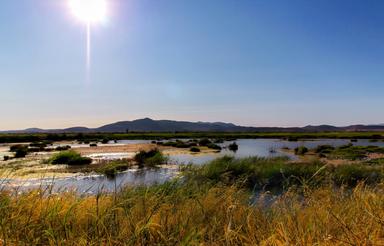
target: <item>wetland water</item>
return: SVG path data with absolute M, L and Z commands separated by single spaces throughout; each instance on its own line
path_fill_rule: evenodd
M 102 191 L 113 191 L 127 185 L 148 185 L 158 183 L 162 183 L 178 175 L 178 170 L 177 166 L 154 169 L 141 169 L 143 170 L 132 169 L 118 174 L 115 179 L 110 179 L 102 175 L 79 175 L 75 177 L 61 178 L 20 179 L 0 179 L 0 187 L 7 188 L 11 188 L 23 190 L 41 187 L 51 187 L 54 192 L 59 192 L 75 190 L 81 193 L 88 193 L 93 194 Z M 293 149 L 299 146 L 304 146 L 308 148 L 314 148 L 320 145 L 333 145 L 335 147 L 351 143 L 358 146 L 365 146 L 372 145 L 384 147 L 384 142 L 372 142 L 368 140 L 358 140 L 355 143 L 345 139 L 327 139 L 305 140 L 294 142 L 277 139 L 239 139 L 235 141 L 239 147 L 237 152 L 230 151 L 225 147 L 234 141 L 227 141 L 218 145 L 223 147 L 222 151 L 218 153 L 200 154 L 180 154 L 170 155 L 170 164 L 190 164 L 201 165 L 216 158 L 227 155 L 233 156 L 237 158 L 254 156 L 265 157 L 287 156 L 293 159 L 296 158 L 293 154 L 286 153 L 280 149 L 287 148 Z M 97 153 L 89 156 L 96 160 L 105 159 L 117 159 L 121 158 L 132 157 L 132 153 Z M 107 145 L 114 145 L 141 144 L 150 143 L 150 140 L 122 140 L 115 143 L 110 143 Z M 85 147 L 90 145 L 83 145 L 80 147 Z M 74 147 L 80 145 L 72 145 Z

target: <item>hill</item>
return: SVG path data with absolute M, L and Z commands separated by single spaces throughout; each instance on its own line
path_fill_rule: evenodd
M 326 132 L 349 131 L 384 131 L 384 125 L 380 124 L 374 125 L 354 125 L 342 127 L 338 127 L 329 125 L 324 125 L 314 126 L 310 125 L 303 127 L 253 127 L 239 126 L 231 123 L 215 122 L 194 122 L 184 121 L 162 120 L 155 120 L 148 118 L 144 118 L 131 121 L 122 121 L 109 124 L 96 128 L 78 127 L 74 127 L 62 129 L 50 129 L 30 128 L 23 130 L 2 131 L 1 133 L 83 133 L 98 132 L 102 133 L 137 132 Z

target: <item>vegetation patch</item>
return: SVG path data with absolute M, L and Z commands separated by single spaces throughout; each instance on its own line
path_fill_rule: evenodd
M 236 142 L 231 143 L 229 146 L 228 144 L 228 149 L 235 152 L 238 150 L 238 146 Z
M 97 172 L 105 175 L 110 178 L 114 178 L 117 174 L 118 173 L 126 170 L 130 167 L 132 166 L 132 162 L 131 162 L 127 160 L 114 160 L 116 161 L 111 161 L 107 163 L 97 170 Z
M 146 151 L 142 150 L 138 153 L 135 155 L 134 160 L 140 168 L 147 167 L 155 167 L 159 165 L 166 164 L 168 160 L 168 159 L 162 152 L 157 149 L 151 149 L 153 150 Z
M 176 140 L 176 141 L 158 142 L 156 143 L 159 145 L 165 146 L 169 146 L 177 148 L 189 148 L 195 146 L 197 146 L 197 143 L 193 141 L 188 141 Z
M 383 180 L 384 172 L 383 168 L 359 164 L 334 166 L 327 165 L 319 161 L 315 161 L 306 163 L 290 163 L 287 158 L 283 157 L 271 158 L 262 158 L 254 157 L 238 159 L 226 156 L 215 160 L 203 166 L 199 167 L 189 166 L 186 170 L 186 176 L 199 179 L 203 182 L 208 180 L 215 183 L 223 183 L 227 185 L 241 183 L 250 188 L 284 188 L 295 186 L 311 186 L 315 187 L 321 184 L 354 185 L 360 182 L 365 182 L 371 184 L 377 183 Z
M 14 145 L 10 146 L 10 152 L 14 152 L 15 154 L 14 153 L 14 158 L 24 158 L 28 153 L 28 145 L 16 144 L 18 145 Z
M 202 138 L 204 139 L 196 140 L 192 140 L 184 141 L 180 140 L 163 142 L 157 142 L 158 145 L 175 147 L 178 148 L 190 148 L 199 146 L 202 147 L 206 147 L 215 150 L 220 150 L 223 148 L 207 138 Z
M 196 153 L 202 151 L 197 147 L 191 147 L 190 150 L 191 152 L 195 152 Z
M 300 146 L 296 148 L 295 147 L 294 151 L 296 155 L 303 155 L 307 153 L 308 152 L 308 148 L 307 148 L 304 146 Z
M 373 146 L 355 146 L 351 144 L 347 144 L 336 148 L 328 145 L 323 145 L 319 146 L 315 149 L 315 153 L 319 153 L 322 157 L 326 157 L 332 159 L 339 159 L 354 160 L 352 161 L 358 160 L 362 160 L 368 158 L 368 155 L 373 153 L 380 154 L 384 154 L 384 149 L 383 147 Z
M 48 161 L 49 163 L 54 164 L 58 164 L 77 165 L 87 165 L 92 163 L 92 159 L 87 157 L 83 157 L 78 153 L 74 151 L 63 151 L 53 155 Z

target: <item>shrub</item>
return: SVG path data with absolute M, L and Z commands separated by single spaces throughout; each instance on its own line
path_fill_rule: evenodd
M 190 147 L 198 145 L 194 142 L 185 142 L 180 140 L 176 140 L 176 141 L 161 142 L 157 142 L 158 145 L 169 146 L 177 148 L 188 148 Z
M 317 153 L 326 154 L 331 153 L 334 149 L 335 151 L 335 147 L 334 147 L 330 145 L 319 145 L 319 146 L 315 148 L 315 152 Z
M 17 152 L 17 151 L 22 149 L 23 150 L 28 150 L 28 145 L 18 144 L 16 145 L 14 145 L 10 146 L 10 152 Z
M 192 152 L 200 152 L 201 150 L 197 147 L 191 147 L 190 150 Z
M 236 142 L 234 142 L 228 146 L 228 149 L 235 152 L 236 151 L 238 150 L 238 146 Z
M 144 166 L 153 167 L 166 163 L 167 159 L 158 149 L 151 149 L 153 150 L 146 151 L 142 150 L 138 153 L 135 155 L 134 160 L 139 166 L 141 168 L 146 167 Z
M 308 152 L 308 148 L 305 147 L 305 146 L 302 146 L 295 148 L 295 150 L 294 150 L 296 155 L 303 155 Z
M 298 137 L 289 136 L 287 139 L 289 141 L 293 142 L 297 142 L 298 141 Z
M 98 173 L 101 173 L 105 175 L 110 178 L 114 178 L 118 172 L 121 172 L 126 170 L 129 168 L 130 164 L 127 160 L 115 160 L 117 161 L 112 161 L 106 164 L 102 167 L 97 170 Z
M 26 150 L 29 152 L 39 152 L 45 150 L 44 148 L 42 149 L 38 147 L 30 147 Z
M 59 146 L 54 149 L 57 151 L 61 151 L 68 150 L 72 147 L 68 145 L 65 146 Z
M 17 149 L 15 152 L 15 156 L 13 157 L 18 158 L 24 158 L 28 153 L 28 149 L 26 148 L 19 148 L 21 149 Z
M 47 143 L 43 142 L 34 142 L 30 144 L 29 143 L 29 147 L 34 147 L 38 148 L 42 150 L 46 147 L 47 147 Z
M 216 139 L 215 138 L 214 143 L 219 144 L 220 143 L 224 143 L 224 140 L 222 139 Z
M 50 158 L 48 162 L 52 164 L 58 164 L 77 165 L 87 165 L 92 163 L 92 159 L 87 157 L 83 157 L 78 153 L 74 151 L 63 151 L 54 155 Z
M 101 143 L 104 144 L 108 144 L 109 140 L 108 138 L 103 138 L 105 139 L 102 139 Z
M 199 140 L 198 144 L 200 145 L 198 146 L 207 146 L 207 145 L 212 143 L 208 138 L 204 138 L 200 140 Z
M 221 150 L 222 148 L 222 147 L 218 145 L 213 143 L 210 143 L 205 146 L 211 149 L 217 150 Z
M 168 159 L 160 152 L 157 152 L 154 156 L 147 158 L 144 163 L 146 167 L 156 167 L 158 165 L 166 164 Z

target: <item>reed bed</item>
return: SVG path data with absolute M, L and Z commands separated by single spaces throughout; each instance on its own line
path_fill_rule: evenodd
M 291 166 L 283 159 L 269 159 L 251 158 L 238 160 L 225 157 L 200 168 L 186 168 L 184 177 L 158 185 L 135 187 L 126 187 L 111 193 L 102 193 L 87 196 L 72 192 L 65 192 L 54 194 L 48 190 L 39 189 L 27 192 L 8 192 L 4 190 L 0 192 L 0 245 L 384 245 L 384 182 L 375 178 L 376 183 L 366 183 L 364 175 L 355 175 L 361 168 L 348 172 L 343 171 L 346 185 L 333 182 L 337 179 L 316 179 L 332 175 L 339 178 L 339 169 L 326 168 L 319 163 L 308 164 L 303 170 L 303 166 Z M 263 189 L 252 189 L 250 185 L 257 178 L 281 188 L 277 194 Z M 282 175 L 288 180 L 293 177 L 286 177 L 289 173 L 301 182 L 275 182 Z M 355 182 L 349 183 L 346 174 Z M 374 169 L 377 174 L 381 169 Z
M 0 202 L 0 237 L 3 245 L 153 245 L 276 245 L 384 245 L 384 202 L 383 183 L 373 188 L 360 184 L 352 190 L 332 187 L 322 187 L 301 192 L 290 190 L 268 202 L 269 193 L 261 193 L 251 202 L 249 191 L 232 186 L 213 185 L 209 186 L 190 183 L 187 185 L 175 181 L 161 185 L 148 187 L 127 188 L 115 194 L 99 194 L 95 196 L 80 196 L 74 193 L 66 193 L 45 195 L 37 190 L 19 195 L 13 195 L 2 192 Z

